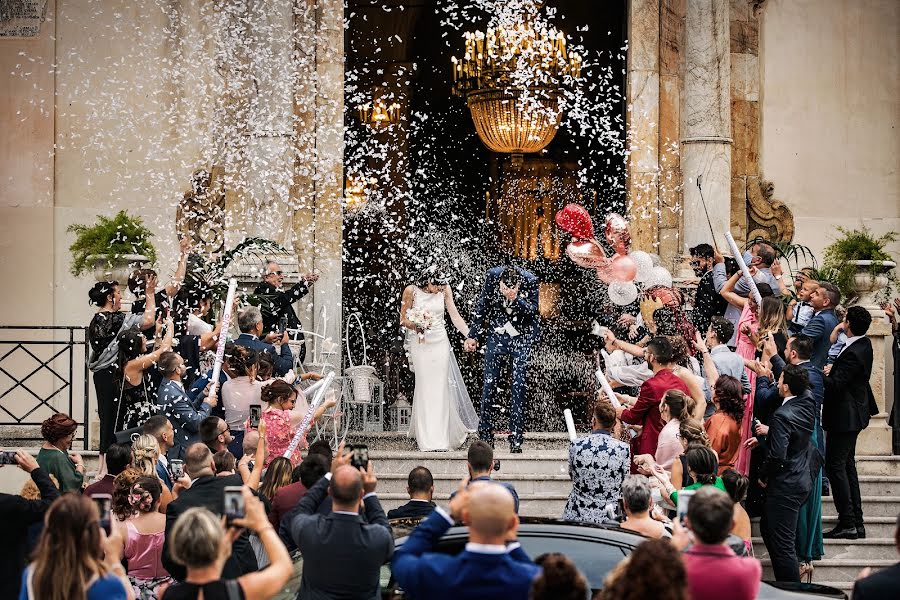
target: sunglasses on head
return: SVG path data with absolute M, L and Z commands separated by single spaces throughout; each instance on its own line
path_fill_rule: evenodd
M 272 271 L 267 274 L 271 275 L 281 275 L 284 273 L 280 270 L 276 270 L 278 271 Z

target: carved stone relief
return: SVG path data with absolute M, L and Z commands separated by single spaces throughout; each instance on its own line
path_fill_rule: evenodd
M 793 215 L 789 208 L 781 201 L 774 198 L 774 183 L 749 176 L 747 180 L 747 216 L 748 230 L 747 239 L 751 240 L 758 237 L 780 242 L 791 242 L 794 232 L 794 224 Z
M 177 207 L 176 216 L 176 227 L 180 237 L 188 236 L 195 251 L 208 256 L 222 251 L 224 247 L 224 230 L 226 199 L 224 179 L 224 167 L 214 165 L 210 170 L 198 169 L 193 172 L 191 179 L 191 189 L 187 191 Z

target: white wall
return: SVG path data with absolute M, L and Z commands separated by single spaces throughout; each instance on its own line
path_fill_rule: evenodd
M 900 232 L 900 25 L 900 3 L 896 0 L 768 0 L 763 8 L 760 33 L 762 125 L 761 159 L 763 176 L 775 184 L 776 197 L 784 201 L 793 211 L 796 228 L 795 241 L 809 246 L 817 254 L 836 237 L 836 226 L 858 228 L 862 223 L 878 234 L 891 230 Z M 889 247 L 894 256 L 900 257 L 900 243 Z

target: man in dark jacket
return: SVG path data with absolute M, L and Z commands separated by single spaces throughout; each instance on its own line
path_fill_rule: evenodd
M 41 495 L 41 500 L 28 500 L 18 495 L 0 493 L 0 538 L 3 542 L 2 547 L 6 550 L 0 550 L 0 598 L 18 598 L 22 576 L 29 553 L 27 546 L 29 526 L 42 521 L 46 512 L 53 501 L 59 497 L 60 493 L 45 471 L 39 467 L 34 457 L 22 451 L 17 451 L 14 456 L 16 464 L 24 471 L 30 475 Z
M 274 261 L 267 261 L 265 268 L 264 280 L 256 288 L 254 293 L 262 298 L 263 302 L 261 306 L 264 326 L 263 330 L 265 334 L 279 333 L 284 329 L 302 329 L 301 323 L 295 312 L 293 304 L 305 296 L 310 290 L 310 284 L 318 280 L 319 274 L 312 272 L 302 275 L 299 282 L 286 291 L 282 288 L 284 275 L 279 264 Z M 306 352 L 305 343 L 299 348 L 299 361 L 303 362 Z M 305 340 L 303 333 L 299 333 L 293 338 L 301 342 Z
M 417 518 L 428 516 L 437 505 L 432 501 L 434 490 L 434 480 L 431 472 L 425 466 L 418 466 L 409 473 L 407 491 L 410 497 L 410 501 L 404 505 L 389 511 L 387 515 L 388 519 Z
M 305 495 L 299 505 L 299 513 L 291 521 L 291 534 L 304 558 L 304 566 L 298 600 L 324 600 L 334 598 L 378 599 L 380 567 L 393 556 L 394 543 L 390 527 L 375 493 L 377 481 L 371 461 L 366 472 L 349 465 L 351 454 L 344 455 L 342 444 L 332 463 L 331 472 L 322 477 Z M 329 494 L 333 502 L 331 514 L 324 515 L 319 512 L 320 505 Z M 368 523 L 363 522 L 357 511 L 364 504 Z
M 767 491 L 762 523 L 762 535 L 770 556 L 775 577 L 779 581 L 799 581 L 799 568 L 795 547 L 796 532 L 799 510 L 811 490 L 810 457 L 812 451 L 811 438 L 815 420 L 815 410 L 806 370 L 797 365 L 785 365 L 778 383 L 779 393 L 784 400 L 771 416 L 768 426 L 760 425 L 756 432 L 766 436 L 766 457 L 761 472 Z M 752 437 L 747 444 L 754 447 L 759 440 Z
M 716 289 L 713 279 L 714 249 L 708 244 L 700 244 L 690 249 L 690 264 L 695 274 L 699 279 L 691 319 L 697 331 L 704 333 L 708 330 L 712 316 L 723 316 L 728 304 Z M 721 341 L 722 344 L 727 344 L 730 338 Z
M 865 335 L 871 323 L 871 316 L 866 309 L 858 306 L 848 308 L 844 323 L 847 340 L 841 352 L 832 365 L 826 368 L 823 414 L 823 426 L 827 434 L 825 466 L 838 516 L 838 525 L 822 536 L 829 539 L 856 539 L 865 537 L 862 508 L 855 458 L 856 443 L 859 433 L 868 426 L 870 415 L 877 413 L 874 396 L 869 383 L 873 362 L 873 350 L 871 342 Z
M 838 319 L 833 309 L 840 303 L 841 294 L 837 287 L 827 282 L 822 282 L 816 290 L 810 295 L 810 303 L 815 312 L 813 316 L 800 333 L 811 338 L 813 342 L 813 349 L 811 360 L 814 366 L 821 368 L 825 366 L 828 356 L 828 352 L 831 345 L 830 337 L 833 330 L 838 324 Z
M 201 443 L 196 443 L 188 448 L 184 457 L 184 470 L 192 482 L 191 487 L 181 492 L 178 497 L 167 506 L 166 515 L 165 540 L 163 548 L 162 564 L 175 580 L 183 581 L 186 575 L 186 569 L 171 558 L 169 547 L 171 531 L 178 517 L 191 507 L 203 507 L 220 516 L 224 514 L 224 488 L 228 486 L 244 486 L 240 475 L 216 477 L 212 454 L 207 446 Z M 225 563 L 221 577 L 225 579 L 232 579 L 259 569 L 255 554 L 250 544 L 248 533 L 245 529 L 233 543 L 231 554 Z

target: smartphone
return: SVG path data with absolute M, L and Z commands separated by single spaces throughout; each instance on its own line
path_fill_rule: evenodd
M 251 429 L 258 429 L 261 417 L 261 404 L 251 404 L 249 407 L 249 424 Z
M 357 444 L 352 446 L 351 450 L 352 454 L 350 464 L 355 468 L 367 469 L 369 461 L 368 445 L 362 444 Z
M 169 461 L 170 472 L 174 480 L 181 478 L 184 474 L 184 464 L 182 460 L 178 459 L 173 459 Z
M 226 518 L 226 522 L 230 524 L 235 519 L 242 519 L 245 515 L 245 505 L 241 486 L 226 486 L 224 489 L 224 514 Z
M 92 495 L 91 499 L 96 504 L 100 516 L 99 521 L 100 526 L 106 532 L 107 536 L 111 535 L 111 522 L 112 514 L 111 510 L 112 502 L 112 498 L 110 494 L 97 493 Z
M 677 519 L 682 526 L 686 526 L 686 520 L 689 503 L 696 490 L 678 490 L 677 509 Z
M 17 463 L 15 459 L 15 452 L 11 451 L 2 451 L 0 454 L 0 465 L 16 465 Z

